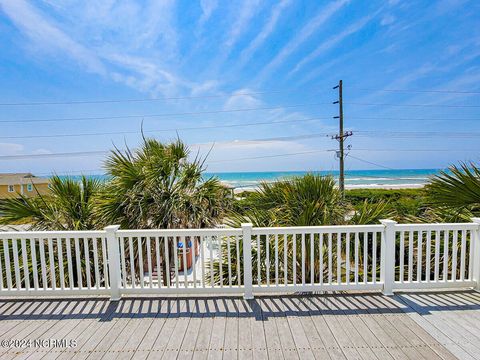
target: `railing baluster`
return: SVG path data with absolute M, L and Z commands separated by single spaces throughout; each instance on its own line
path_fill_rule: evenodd
M 163 237 L 164 242 L 165 254 L 165 258 L 164 260 L 166 264 L 166 270 L 164 274 L 165 277 L 166 275 L 167 288 L 169 288 L 171 287 L 171 283 L 170 264 L 169 243 L 168 239 L 169 239 L 168 235 Z
M 400 231 L 400 247 L 399 251 L 400 259 L 399 280 L 402 284 L 404 281 L 404 267 L 405 269 L 404 262 L 405 242 L 405 233 L 404 231 Z
M 109 280 L 108 267 L 107 252 L 107 248 L 106 241 L 107 241 L 106 237 L 101 236 L 103 237 L 100 238 L 101 244 L 102 254 L 104 278 L 104 287 L 107 288 L 110 283 Z
M 147 236 L 146 239 L 147 259 L 147 263 L 149 278 L 149 288 L 151 289 L 153 286 L 153 277 L 152 262 L 151 245 L 151 241 L 150 236 Z
M 17 239 L 12 237 L 12 242 L 13 256 L 14 264 L 15 282 L 15 286 L 19 291 L 21 288 L 21 278 L 19 262 L 18 253 L 18 248 Z
M 439 270 L 440 250 L 440 233 L 437 229 L 437 231 L 435 231 L 435 253 L 434 274 L 434 278 L 436 282 L 439 281 Z
M 132 288 L 136 288 L 136 284 L 135 265 L 134 254 L 133 239 L 130 235 L 128 238 L 129 253 L 130 263 L 130 271 L 132 286 Z
M 192 244 L 191 254 L 192 258 L 193 276 L 193 287 L 196 288 L 197 286 L 196 267 L 196 253 L 198 246 L 197 239 L 195 236 L 191 236 L 193 237 L 190 237 Z M 231 266 L 230 261 L 229 259 L 229 266 Z M 230 256 L 230 249 L 229 251 L 229 258 Z
M 279 251 L 278 247 L 279 243 L 278 234 L 275 234 L 275 285 L 278 286 L 279 284 Z
M 342 233 L 337 233 L 337 284 L 341 284 L 341 251 L 342 247 L 341 243 Z
M 374 284 L 377 283 L 377 238 L 378 234 L 377 232 L 373 232 L 372 235 L 372 281 Z
M 144 286 L 144 271 L 143 252 L 143 240 L 142 242 L 143 237 L 138 235 L 137 240 L 138 252 L 139 276 L 140 282 L 140 286 L 143 290 Z
M 332 256 L 333 258 L 332 239 L 332 233 L 328 233 L 328 283 L 329 285 L 332 284 L 333 268 L 332 270 L 333 265 L 333 261 Z
M 94 263 L 95 285 L 95 288 L 99 289 L 100 285 L 99 263 L 98 260 L 98 250 L 97 239 L 92 237 L 93 253 L 92 252 Z
M 324 263 L 323 258 L 324 254 L 323 243 L 324 234 L 323 233 L 319 233 L 319 284 L 322 285 L 323 285 L 323 281 Z
M 293 267 L 292 271 L 293 271 L 293 283 L 295 286 L 297 282 L 296 279 L 297 261 L 296 242 L 297 234 L 292 234 L 293 246 L 293 258 L 292 256 Z
M 73 290 L 74 285 L 73 274 L 72 257 L 71 254 L 71 239 L 68 237 L 66 237 L 66 248 L 67 260 L 68 274 L 69 286 L 70 290 Z
M 426 272 L 425 270 L 426 276 L 426 281 L 429 282 L 430 282 L 431 277 L 430 273 L 431 273 L 431 230 L 427 231 L 426 251 Z
M 214 280 L 213 261 L 213 245 L 212 236 L 210 236 L 208 237 L 210 241 L 209 242 L 210 264 L 210 268 L 211 286 L 213 289 L 214 285 Z
M 409 244 L 408 263 L 408 282 L 410 282 L 411 284 L 413 277 L 413 251 L 414 239 L 414 235 L 413 231 L 410 231 L 409 234 Z
M 53 244 L 53 240 L 52 238 L 48 238 L 48 246 L 49 260 L 50 270 L 51 286 L 52 290 L 56 290 L 56 279 L 55 266 L 54 255 Z
M 447 282 L 448 280 L 449 266 L 449 242 L 450 232 L 448 231 L 444 231 L 444 251 L 443 270 L 443 281 Z
M 230 240 L 230 236 L 226 236 L 227 246 L 227 255 L 228 273 L 228 278 L 229 286 L 231 289 L 232 285 L 232 277 L 231 258 L 231 249 Z
M 188 247 L 187 243 L 187 239 L 185 236 L 180 238 L 183 243 L 182 254 L 183 267 L 182 265 L 183 270 L 184 280 L 184 288 L 188 288 L 188 272 L 187 251 Z M 220 273 L 222 268 L 221 249 L 220 251 L 221 246 L 219 246 L 219 255 Z M 222 276 L 220 275 L 220 282 L 222 282 Z
M 305 267 L 306 257 L 305 238 L 305 233 L 302 233 L 301 236 L 301 256 L 302 262 L 301 267 L 302 275 L 302 285 L 305 285 Z
M 160 237 L 156 236 L 154 237 L 155 241 L 155 248 L 156 258 L 157 278 L 157 284 L 158 288 L 161 288 L 162 286 L 162 274 L 163 272 L 161 267 L 160 256 Z
M 24 277 L 25 289 L 29 290 L 30 288 L 30 276 L 28 264 L 27 251 L 26 240 L 23 236 L 21 239 L 22 255 L 22 260 L 24 272 Z
M 10 251 L 9 240 L 7 239 L 3 239 L 4 256 L 5 262 L 5 268 L 7 284 L 7 289 L 10 290 L 12 289 L 12 279 L 11 272 L 10 255 Z
M 83 237 L 84 243 L 85 258 L 86 270 L 86 278 L 87 288 L 90 289 L 91 289 L 91 272 L 90 265 L 89 248 L 88 239 L 86 236 L 84 239 Z
M 125 237 L 124 239 L 121 235 L 119 238 L 120 244 L 120 254 L 122 273 L 122 279 L 123 287 L 126 288 L 127 286 L 127 271 L 126 262 L 125 243 Z
M 284 285 L 287 285 L 288 283 L 288 260 L 287 256 L 288 242 L 287 238 L 288 238 L 287 234 L 285 234 L 283 235 L 284 239 Z
M 365 232 L 363 234 L 364 237 L 363 242 L 363 273 L 364 271 L 363 277 L 363 281 L 366 285 L 368 282 L 368 234 L 369 233 Z
M 422 231 L 418 231 L 418 238 L 417 257 L 417 282 L 421 282 L 422 280 L 422 274 L 423 260 L 423 256 L 422 252 L 423 248 L 423 233 Z
M 313 287 L 314 283 L 314 270 L 315 266 L 314 259 L 314 234 L 312 233 L 310 233 L 310 282 Z
M 35 290 L 38 290 L 38 278 L 37 257 L 37 250 L 35 238 L 32 236 L 30 239 L 30 251 L 32 255 L 32 261 L 33 281 L 33 286 Z
M 463 230 L 462 232 L 461 247 L 461 253 L 460 276 L 460 280 L 463 281 L 465 280 L 465 271 L 466 251 L 466 230 Z
M 469 239 L 470 237 L 469 246 L 469 255 L 468 274 L 468 280 L 472 281 L 473 279 L 474 251 L 475 248 L 473 244 L 474 240 L 474 235 L 472 230 L 470 230 L 469 233 Z
M 179 266 L 178 247 L 178 237 L 174 235 L 173 240 L 174 259 L 175 279 L 175 286 L 178 290 L 179 286 Z M 211 269 L 213 275 L 213 264 L 213 263 L 211 263 L 212 271 Z M 212 277 L 212 285 L 213 283 L 213 276 Z
M 64 267 L 63 256 L 62 241 L 61 237 L 57 237 L 57 251 L 58 257 L 59 277 L 59 281 L 61 289 L 64 290 L 65 288 L 65 280 Z
M 452 253 L 452 281 L 456 282 L 457 278 L 457 271 L 458 251 L 458 231 L 454 229 L 453 234 Z
M 266 258 L 266 262 L 265 266 L 266 270 L 266 282 L 267 286 L 270 286 L 270 254 L 269 250 L 270 246 L 269 241 L 269 234 L 268 234 L 266 235 L 265 236 L 265 240 Z
M 257 266 L 257 285 L 261 285 L 261 252 L 260 235 L 256 235 L 257 243 Z
M 354 238 L 354 242 L 355 250 L 354 248 L 355 263 L 355 267 L 354 271 L 355 281 L 354 281 L 356 285 L 358 285 L 359 279 L 359 233 L 357 232 L 355 232 Z
M 237 285 L 240 286 L 241 286 L 242 282 L 241 275 L 240 260 L 240 256 L 241 252 L 240 251 L 240 247 L 239 236 L 237 235 L 235 235 L 237 259 Z
M 206 287 L 205 268 L 205 260 L 206 262 L 205 254 L 206 238 L 208 237 L 203 237 L 201 242 L 201 246 L 200 250 L 201 254 L 201 271 L 202 283 L 202 287 L 204 288 Z
M 81 258 L 79 242 L 79 238 L 75 236 L 74 240 L 75 250 L 75 255 L 77 275 L 77 283 L 78 281 L 77 287 L 80 289 L 84 288 L 83 287 L 83 283 L 81 265 Z M 40 239 L 40 249 L 42 255 L 43 249 L 43 239 Z M 43 268 L 43 260 L 42 262 L 42 270 Z
M 347 284 L 351 283 L 350 282 L 350 250 L 351 236 L 350 232 L 348 232 L 345 234 L 346 246 L 346 257 L 345 262 L 346 266 L 345 279 Z

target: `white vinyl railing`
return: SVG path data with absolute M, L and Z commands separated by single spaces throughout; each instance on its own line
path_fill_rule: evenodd
M 244 223 L 241 228 L 144 230 L 120 230 L 118 226 L 109 226 L 102 231 L 16 232 L 0 232 L 0 295 L 42 295 L 107 294 L 116 300 L 123 294 L 192 294 L 239 293 L 250 299 L 258 293 L 277 292 L 356 290 L 382 290 L 384 294 L 392 294 L 394 290 L 464 287 L 480 287 L 480 218 L 470 223 L 446 224 L 399 224 L 390 220 L 384 220 L 378 225 L 296 227 L 256 228 Z

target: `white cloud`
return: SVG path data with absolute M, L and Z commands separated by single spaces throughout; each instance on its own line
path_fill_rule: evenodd
M 243 0 L 243 5 L 240 10 L 236 19 L 233 23 L 231 28 L 226 38 L 225 46 L 230 49 L 237 42 L 240 37 L 248 28 L 248 24 L 253 17 L 259 9 L 260 1 L 258 0 Z
M 395 22 L 396 18 L 394 16 L 390 15 L 387 15 L 383 17 L 380 23 L 382 26 L 386 26 L 391 24 Z
M 281 0 L 273 9 L 269 18 L 262 29 L 248 47 L 241 52 L 240 59 L 240 63 L 243 64 L 247 62 L 261 45 L 263 44 L 268 37 L 274 30 L 277 24 L 280 17 L 285 9 L 292 4 L 292 0 Z
M 201 10 L 202 8 L 202 14 L 199 20 L 197 30 L 197 36 L 201 34 L 203 32 L 203 28 L 205 24 L 210 18 L 212 14 L 218 6 L 218 0 L 200 0 Z
M 312 52 L 301 60 L 289 74 L 290 75 L 296 72 L 306 64 L 312 61 L 323 53 L 330 49 L 342 41 L 349 36 L 361 30 L 376 16 L 378 12 L 371 15 L 366 16 L 354 23 L 338 34 L 325 41 L 321 44 Z
M 95 53 L 75 41 L 46 19 L 35 9 L 28 3 L 23 0 L 2 0 L 1 5 L 2 9 L 17 27 L 43 49 L 57 52 L 66 53 L 89 71 L 103 75 L 107 72 L 104 65 L 96 55 Z
M 261 106 L 263 104 L 261 100 L 254 96 L 248 94 L 253 92 L 252 90 L 245 88 L 246 89 L 241 89 L 234 92 L 232 94 L 225 102 L 224 107 L 223 105 L 224 110 L 228 110 L 246 108 L 253 108 Z
M 289 56 L 313 34 L 338 11 L 350 1 L 348 0 L 339 0 L 331 3 L 323 9 L 299 31 L 298 35 L 288 42 L 269 64 L 264 68 L 259 78 L 262 79 L 283 63 L 287 58 Z

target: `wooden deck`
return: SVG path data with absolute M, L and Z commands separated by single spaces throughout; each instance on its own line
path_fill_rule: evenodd
M 161 359 L 214 359 L 218 358 L 299 359 L 480 359 L 480 294 L 472 291 L 400 294 L 389 298 L 376 293 L 279 296 L 260 297 L 250 301 L 232 297 L 214 298 L 126 298 L 114 304 L 103 298 L 30 300 L 12 299 L 0 299 L 0 340 L 38 339 L 75 340 L 74 347 L 43 347 L 37 346 L 13 347 L 2 343 L 0 359 Z

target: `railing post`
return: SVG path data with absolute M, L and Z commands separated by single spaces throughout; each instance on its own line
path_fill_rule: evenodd
M 472 249 L 473 253 L 473 264 L 470 266 L 473 266 L 473 281 L 475 281 L 475 290 L 480 291 L 480 218 L 472 218 L 472 222 L 476 223 L 478 225 L 473 235 L 473 245 Z
M 395 225 L 398 223 L 395 221 L 386 219 L 379 221 L 385 226 L 384 230 L 382 234 L 381 249 L 381 280 L 383 283 L 383 294 L 388 296 L 393 295 L 394 276 L 395 266 Z
M 248 300 L 253 298 L 252 275 L 252 264 L 251 241 L 251 237 L 253 224 L 249 223 L 241 223 L 242 231 L 243 254 L 244 292 L 244 299 Z
M 118 225 L 111 225 L 104 228 L 106 232 L 107 244 L 108 265 L 109 273 L 109 278 L 111 294 L 111 301 L 116 301 L 120 300 L 121 296 L 120 291 L 120 276 L 121 272 L 120 263 L 120 257 L 119 244 L 117 238 L 116 231 L 121 227 Z

